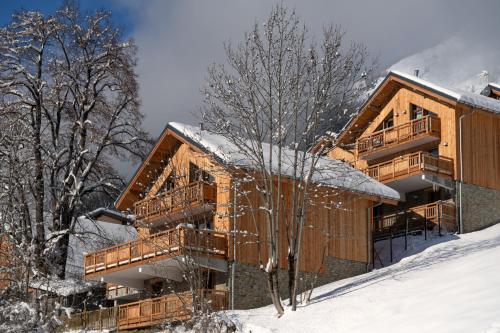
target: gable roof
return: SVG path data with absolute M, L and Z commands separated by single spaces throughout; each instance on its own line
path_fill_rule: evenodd
M 222 136 L 206 131 L 194 126 L 175 122 L 168 123 L 155 147 L 161 144 L 161 140 L 166 140 L 169 135 L 177 138 L 211 157 L 218 163 L 222 165 L 253 169 L 256 164 L 248 156 Z M 396 201 L 400 199 L 398 192 L 382 184 L 342 161 L 321 157 L 316 166 L 317 171 L 312 181 L 328 186 L 341 188 L 351 192 L 377 197 L 387 200 Z M 293 151 L 285 149 L 282 152 L 282 175 L 292 178 L 293 174 L 292 162 L 293 158 Z M 116 203 L 117 208 L 123 207 L 124 198 L 129 195 L 128 191 L 135 186 L 134 182 L 138 181 L 141 172 L 145 172 L 145 168 L 141 166 L 136 173 L 127 187 L 121 194 Z M 277 147 L 264 143 L 263 147 L 265 156 L 272 150 L 277 152 Z M 153 149 L 145 163 L 155 159 L 153 155 L 157 154 L 158 149 Z M 277 164 L 273 163 L 272 168 L 277 171 Z M 306 156 L 306 161 L 310 160 Z
M 461 104 L 470 106 L 500 115 L 500 101 L 488 97 L 481 94 L 477 94 L 447 87 L 430 82 L 418 77 L 398 71 L 391 70 L 370 95 L 358 112 L 343 128 L 338 137 L 338 142 L 346 143 L 350 143 L 354 142 L 356 137 L 366 129 L 369 120 L 374 118 L 380 111 L 384 100 L 390 97 L 402 87 L 407 86 L 420 90 L 440 100 L 452 105 Z

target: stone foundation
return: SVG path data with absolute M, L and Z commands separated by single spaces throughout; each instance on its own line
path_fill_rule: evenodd
M 237 262 L 236 264 L 235 281 L 235 290 L 234 305 L 235 309 L 249 309 L 271 304 L 271 299 L 268 294 L 267 277 L 265 273 L 256 266 Z M 326 257 L 324 267 L 324 272 L 319 275 L 314 286 L 317 287 L 335 281 L 346 278 L 365 273 L 367 272 L 367 263 L 341 259 L 331 257 Z M 288 272 L 285 270 L 279 270 L 279 276 L 280 295 L 283 300 L 288 298 Z M 300 292 L 310 289 L 315 273 L 300 273 Z
M 500 191 L 466 183 L 462 183 L 462 212 L 463 216 L 461 233 L 465 233 L 480 230 L 500 222 Z M 460 203 L 459 195 L 460 191 L 457 191 L 457 203 Z M 458 184 L 457 189 L 459 189 L 460 184 Z

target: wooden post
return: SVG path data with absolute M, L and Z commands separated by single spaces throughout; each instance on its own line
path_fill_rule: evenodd
M 375 269 L 375 247 L 374 249 L 375 245 L 375 231 L 373 231 L 372 234 L 372 268 Z
M 438 203 L 437 206 L 438 223 L 439 236 L 442 236 L 441 227 L 441 222 L 442 208 L 440 203 Z
M 405 222 L 405 252 L 407 249 L 407 244 L 408 228 L 408 220 L 407 213 L 406 210 L 404 214 Z
M 392 238 L 393 238 L 392 231 L 392 226 L 389 228 L 390 232 L 390 261 L 392 264 L 393 260 L 393 253 Z
M 427 215 L 428 214 L 424 213 L 424 239 L 427 240 Z

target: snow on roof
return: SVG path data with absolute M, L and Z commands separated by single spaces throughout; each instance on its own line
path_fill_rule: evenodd
M 95 281 L 85 281 L 80 279 L 68 278 L 63 280 L 53 277 L 54 278 L 39 280 L 31 280 L 29 284 L 31 288 L 41 290 L 48 291 L 54 293 L 59 296 L 63 296 L 66 297 L 72 295 L 80 294 L 88 291 L 100 285 L 100 283 Z
M 500 90 L 500 83 L 494 83 L 490 82 L 489 84 L 488 82 L 488 85 L 498 90 Z
M 391 70 L 388 75 L 389 76 L 392 74 L 411 82 L 436 92 L 447 97 L 457 101 L 457 102 L 479 108 L 495 113 L 500 113 L 500 101 L 482 95 L 449 88 L 429 82 L 418 77 L 395 70 Z
M 125 242 L 136 238 L 137 232 L 134 227 L 118 224 L 94 221 L 85 217 L 78 217 L 75 228 L 75 234 L 70 235 L 68 257 L 66 263 L 66 267 L 67 275 L 80 279 L 83 275 L 83 270 L 84 252 L 89 253 L 111 245 Z
M 399 200 L 400 197 L 398 192 L 368 176 L 344 162 L 329 158 L 321 157 L 316 165 L 317 172 L 313 176 L 313 182 L 344 189 L 349 191 L 392 200 Z M 242 152 L 224 137 L 193 126 L 175 122 L 171 122 L 167 126 L 192 142 L 207 153 L 212 154 L 219 160 L 228 165 L 233 165 L 250 169 L 254 168 L 257 164 L 250 160 L 248 155 Z M 294 153 L 292 149 L 284 149 L 282 152 L 282 175 L 293 177 L 293 169 L 292 164 Z M 278 147 L 263 143 L 264 156 L 268 156 L 271 149 L 277 153 Z M 275 158 L 272 166 L 273 170 L 278 170 L 277 163 L 277 158 Z M 312 160 L 306 157 L 306 163 Z M 306 170 L 311 165 L 306 165 Z

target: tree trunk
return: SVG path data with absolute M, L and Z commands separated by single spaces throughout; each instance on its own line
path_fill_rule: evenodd
M 279 290 L 278 273 L 277 268 L 273 267 L 270 272 L 267 273 L 268 277 L 268 285 L 272 301 L 278 313 L 279 318 L 280 317 L 284 314 L 284 310 L 280 299 Z
M 294 298 L 293 291 L 295 275 L 295 262 L 294 257 L 292 251 L 290 251 L 288 255 L 288 287 L 289 301 L 289 305 L 293 305 L 293 296 Z

